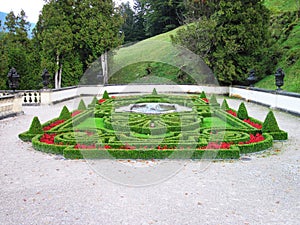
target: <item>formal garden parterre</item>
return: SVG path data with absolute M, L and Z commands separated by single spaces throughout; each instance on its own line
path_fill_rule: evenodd
M 217 101 L 215 95 L 208 96 L 203 92 L 199 95 L 162 95 L 153 90 L 152 94 L 134 96 L 110 97 L 106 91 L 100 100 L 94 97 L 91 103 L 87 105 L 81 100 L 77 109 L 71 113 L 65 105 L 59 116 L 43 124 L 35 116 L 28 131 L 19 134 L 20 139 L 32 142 L 33 147 L 37 150 L 49 153 L 62 155 L 66 158 L 73 159 L 202 159 L 238 159 L 241 154 L 253 153 L 271 148 L 274 140 L 287 140 L 288 134 L 280 129 L 272 111 L 268 113 L 264 122 L 249 116 L 245 104 L 241 103 L 237 110 L 230 108 L 225 98 L 220 106 Z M 126 111 L 118 111 L 121 107 L 148 103 L 167 104 L 190 108 L 190 111 L 168 111 L 164 113 L 151 114 Z

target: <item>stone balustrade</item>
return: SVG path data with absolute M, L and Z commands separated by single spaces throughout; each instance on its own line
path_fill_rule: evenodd
M 0 119 L 7 118 L 5 117 L 15 116 L 23 113 L 22 110 L 22 95 L 20 94 L 16 94 L 14 95 L 1 95 L 0 98 Z

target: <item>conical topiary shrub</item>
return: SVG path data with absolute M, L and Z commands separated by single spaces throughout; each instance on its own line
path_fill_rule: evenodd
M 274 115 L 273 111 L 270 111 L 267 115 L 265 120 L 262 126 L 262 131 L 263 133 L 268 132 L 275 132 L 280 131 L 280 129 L 278 125 L 277 121 Z
M 237 112 L 237 117 L 242 120 L 248 119 L 249 118 L 248 113 L 246 107 L 244 103 L 241 103 Z
M 157 95 L 158 94 L 156 88 L 154 88 L 152 92 L 152 95 Z
M 222 109 L 225 111 L 229 110 L 230 108 L 225 98 L 222 103 L 221 108 Z
M 211 105 L 215 105 L 218 104 L 217 100 L 215 95 L 213 94 L 210 99 L 209 102 Z
M 28 133 L 33 134 L 43 134 L 43 129 L 41 124 L 38 118 L 39 117 L 34 117 L 33 119 L 30 127 Z
M 83 100 L 81 98 L 79 105 L 78 106 L 78 110 L 81 110 L 82 111 L 87 109 L 85 104 Z
M 104 95 L 103 93 L 102 99 L 109 99 L 110 98 L 108 93 L 105 89 Z
M 89 106 L 93 107 L 97 104 L 98 100 L 96 97 L 97 96 L 94 96 Z
M 200 95 L 200 98 L 202 99 L 206 98 L 205 99 L 207 98 L 205 92 L 203 90 Z
M 60 114 L 59 119 L 62 120 L 67 120 L 71 118 L 71 114 L 67 107 L 65 106 L 64 106 Z

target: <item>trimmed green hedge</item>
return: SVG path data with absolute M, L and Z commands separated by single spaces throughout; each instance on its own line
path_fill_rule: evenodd
M 139 149 L 131 150 L 79 150 L 71 148 L 66 148 L 64 151 L 64 157 L 71 159 L 113 159 L 167 159 L 165 158 L 174 159 L 239 159 L 240 155 L 239 153 L 239 149 L 235 147 L 230 148 L 232 149 L 226 150 L 208 150 L 210 149 L 204 150 L 193 149 L 185 150 L 158 150 L 154 149 L 150 150 Z
M 40 141 L 40 137 L 41 139 L 42 135 L 36 135 L 32 140 L 32 144 L 35 150 L 42 151 L 42 152 L 56 154 L 63 155 L 64 149 L 68 146 L 66 145 L 49 145 L 45 143 L 41 142 Z
M 260 142 L 248 144 L 244 144 L 242 145 L 238 144 L 238 148 L 240 149 L 240 153 L 243 154 L 251 153 L 256 152 L 262 151 L 272 147 L 273 145 L 273 139 L 271 135 L 266 133 L 263 134 L 265 140 Z
M 270 116 L 266 118 L 265 123 L 264 141 L 256 143 L 239 145 L 239 143 L 249 141 L 251 134 L 261 134 L 262 130 L 257 129 L 224 111 L 229 107 L 225 99 L 221 108 L 215 107 L 214 96 L 210 101 L 210 106 L 197 97 L 189 98 L 182 96 L 170 96 L 155 94 L 113 99 L 108 99 L 101 104 L 96 103 L 93 107 L 86 109 L 76 117 L 67 119 L 64 123 L 60 124 L 48 131 L 43 131 L 38 135 L 26 131 L 18 136 L 25 141 L 31 140 L 34 148 L 41 151 L 56 154 L 62 154 L 67 158 L 75 159 L 78 158 L 106 158 L 129 159 L 150 159 L 154 158 L 159 159 L 169 158 L 184 159 L 200 159 L 204 158 L 213 159 L 235 159 L 239 158 L 240 154 L 252 153 L 270 148 L 274 140 L 286 140 L 288 136 L 286 132 L 280 130 L 273 126 L 277 124 L 275 117 Z M 157 115 L 149 115 L 134 113 L 116 113 L 115 108 L 126 105 L 138 103 L 152 102 L 164 102 L 175 103 L 191 107 L 193 112 L 181 112 Z M 208 145 L 210 141 L 220 145 L 221 142 L 232 143 L 230 149 L 208 150 L 199 149 Z M 84 129 L 76 129 L 83 126 L 78 126 L 87 119 L 93 117 L 101 119 L 99 127 L 88 127 L 88 122 Z M 55 145 L 47 144 L 39 141 L 43 133 L 57 133 L 54 139 Z M 205 117 L 217 117 L 217 121 L 221 124 L 226 123 L 234 127 L 226 126 L 223 128 L 208 126 L 210 120 L 204 120 Z M 107 150 L 79 150 L 73 148 L 77 144 L 88 145 Z M 55 118 L 40 126 L 43 127 L 47 126 L 61 118 L 62 115 L 71 115 L 65 106 L 59 118 Z M 247 110 L 240 106 L 238 109 L 248 116 Z M 249 117 L 255 123 L 262 124 L 262 122 L 253 118 Z M 205 122 L 205 126 L 200 126 Z M 98 100 L 94 98 L 94 102 Z M 79 108 L 83 108 L 83 104 Z M 135 149 L 130 149 L 134 146 Z M 272 127 L 273 130 L 268 129 Z

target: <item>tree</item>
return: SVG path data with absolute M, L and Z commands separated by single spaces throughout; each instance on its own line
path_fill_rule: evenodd
M 177 27 L 181 24 L 181 20 L 184 8 L 182 0 L 139 0 L 144 5 L 145 11 L 144 17 L 145 21 L 145 26 L 146 36 L 150 37 L 159 34 L 169 31 Z
M 41 45 L 41 54 L 42 58 L 41 65 L 44 68 L 48 68 L 49 71 L 53 71 L 55 75 L 54 79 L 55 83 L 55 88 L 60 88 L 61 84 L 63 69 L 64 62 L 68 54 L 72 51 L 74 43 L 73 42 L 73 35 L 70 22 L 69 24 L 69 19 L 63 10 L 62 3 L 61 1 L 57 1 L 51 0 L 44 6 L 37 25 L 37 37 Z
M 103 1 L 93 0 L 83 0 L 76 6 L 77 8 L 75 14 L 76 14 L 75 23 L 75 27 L 79 28 L 75 36 L 76 40 L 76 44 L 80 51 L 81 55 L 88 65 L 98 58 L 104 53 L 120 45 L 123 41 L 123 37 L 120 33 L 120 29 L 123 22 L 122 18 L 119 12 L 114 8 L 114 4 L 112 0 Z
M 102 66 L 104 72 L 107 72 L 107 60 L 106 52 L 120 45 L 123 41 L 123 36 L 119 34 L 122 23 L 122 19 L 119 12 L 114 8 L 114 4 L 112 0 L 101 1 L 95 0 L 70 1 L 58 0 L 48 0 L 46 6 L 45 4 L 36 27 L 35 34 L 40 43 L 41 54 L 42 58 L 41 64 L 43 68 L 47 68 L 49 72 L 55 74 L 54 79 L 56 88 L 60 88 L 62 84 L 67 85 L 78 83 L 81 75 L 91 64 L 101 56 L 104 61 Z
M 205 13 L 201 18 L 186 28 L 178 31 L 176 36 L 172 38 L 173 42 L 185 46 L 195 53 L 201 56 L 210 68 L 212 68 L 220 84 L 226 85 L 231 84 L 244 84 L 250 68 L 254 68 L 257 72 L 260 80 L 267 74 L 273 73 L 274 65 L 273 60 L 276 53 L 272 45 L 272 41 L 269 29 L 269 11 L 260 0 L 245 1 L 237 0 L 220 0 L 218 1 L 204 1 L 210 8 L 209 13 Z
M 15 16 L 14 12 L 8 13 L 4 27 L 6 33 L 2 33 L 0 40 L 1 63 L 0 70 L 1 76 L 3 76 L 3 79 L 1 83 L 1 89 L 6 89 L 8 88 L 6 84 L 7 79 L 6 76 L 10 68 L 14 67 L 18 72 L 21 76 L 20 89 L 33 89 L 37 88 L 38 84 L 36 81 L 37 76 L 36 71 L 39 70 L 38 59 L 40 57 L 36 57 L 31 53 L 34 51 L 33 42 L 28 38 L 29 24 L 26 20 L 27 16 L 22 9 L 19 15 Z
M 205 17 L 205 18 L 209 18 L 216 12 L 219 7 L 219 4 L 220 0 L 185 0 L 184 3 L 184 17 L 185 23 L 188 23 L 196 21 Z
M 129 2 L 125 2 L 127 3 L 122 3 L 120 6 L 120 12 L 124 22 L 122 26 L 122 31 L 124 35 L 124 41 L 125 43 L 132 42 L 136 41 L 135 27 L 136 23 L 135 18 L 135 14 L 130 5 Z

